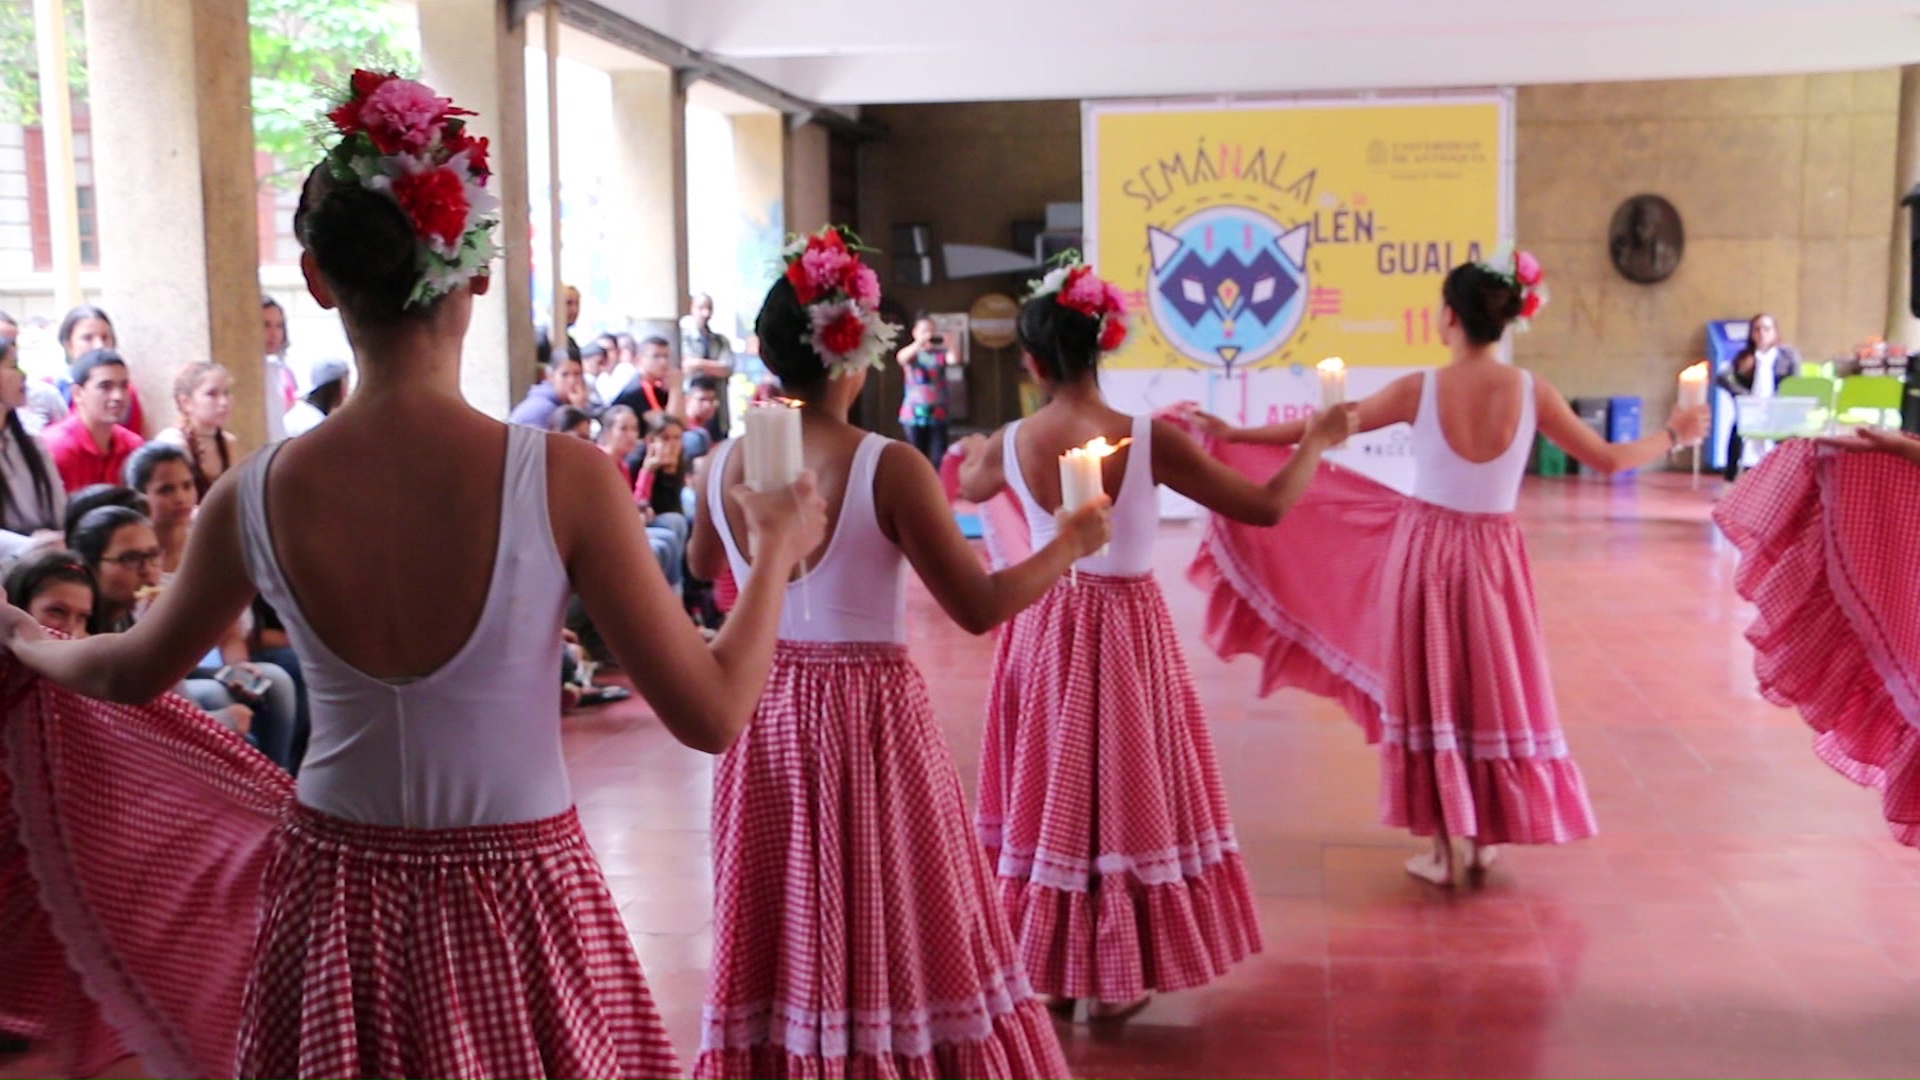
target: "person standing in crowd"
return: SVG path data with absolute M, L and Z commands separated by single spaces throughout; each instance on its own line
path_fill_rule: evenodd
M 526 397 L 510 414 L 508 422 L 546 430 L 557 409 L 569 406 L 579 408 L 584 398 L 582 362 L 576 357 L 563 354 L 554 357 L 548 365 L 546 378 L 530 387 Z
M 735 358 L 732 344 L 726 336 L 711 326 L 714 304 L 710 295 L 702 293 L 692 297 L 690 313 L 680 320 L 682 373 L 684 381 L 703 376 L 718 380 L 723 389 L 735 371 Z M 730 419 L 724 392 L 720 396 L 716 421 L 722 433 L 730 430 Z
M 199 497 L 204 498 L 214 482 L 229 469 L 238 455 L 238 438 L 224 427 L 230 418 L 232 406 L 231 374 L 218 363 L 202 361 L 183 366 L 174 378 L 173 395 L 177 416 L 176 425 L 160 432 L 152 441 L 172 445 L 183 449 Z
M 41 439 L 27 431 L 22 415 L 27 406 L 28 377 L 19 367 L 16 348 L 11 338 L 0 338 L 0 564 L 5 564 L 33 550 L 60 545 L 67 489 Z
M 314 362 L 311 368 L 308 391 L 286 414 L 285 425 L 287 437 L 294 437 L 310 431 L 340 407 L 347 395 L 350 370 L 346 362 L 336 359 L 324 359 Z
M 903 372 L 904 396 L 898 419 L 910 441 L 938 470 L 945 457 L 949 438 L 949 389 L 947 368 L 959 364 L 958 355 L 946 346 L 930 316 L 921 313 L 915 320 L 910 341 L 898 350 L 895 357 Z
M 110 348 L 100 348 L 82 354 L 69 370 L 73 391 L 73 415 L 46 430 L 43 439 L 69 493 L 93 484 L 115 484 L 121 481 L 126 459 L 146 441 L 123 424 L 131 398 L 128 368 L 121 356 Z
M 1750 321 L 1747 341 L 1730 366 L 1717 377 L 1718 384 L 1732 395 L 1771 398 L 1780 382 L 1799 373 L 1801 358 L 1792 347 L 1781 343 L 1776 319 L 1771 314 L 1760 313 Z M 1724 478 L 1730 483 L 1737 479 L 1746 464 L 1747 443 L 1742 439 L 1736 422 L 1730 430 Z M 1763 445 L 1755 448 L 1758 453 L 1765 453 Z
M 606 368 L 596 377 L 594 389 L 600 400 L 610 406 L 631 383 L 637 371 L 638 343 L 632 333 L 614 334 L 615 348 Z
M 287 361 L 287 352 L 290 342 L 284 309 L 275 299 L 263 295 L 262 308 L 264 336 L 264 377 L 262 391 L 265 408 L 267 441 L 277 442 L 289 436 L 285 426 L 285 416 L 294 406 L 298 398 L 296 379 Z

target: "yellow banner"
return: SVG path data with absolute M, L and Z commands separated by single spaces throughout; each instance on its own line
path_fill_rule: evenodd
M 1454 265 L 1490 255 L 1505 221 L 1505 101 L 1486 98 L 1384 103 L 1311 103 L 1222 108 L 1094 105 L 1087 111 L 1090 175 L 1088 241 L 1099 271 L 1128 293 L 1136 314 L 1129 343 L 1102 365 L 1110 369 L 1195 369 L 1230 377 L 1251 370 L 1312 364 L 1333 355 L 1355 366 L 1426 367 L 1445 360 L 1437 325 L 1440 281 Z

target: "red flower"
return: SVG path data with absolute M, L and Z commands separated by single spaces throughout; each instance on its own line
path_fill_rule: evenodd
M 381 85 L 397 77 L 393 72 L 377 72 L 364 69 L 355 69 L 350 80 L 350 90 L 353 97 L 364 98 L 368 96 Z
M 879 283 L 876 273 L 856 259 L 851 259 L 844 270 L 841 291 L 868 310 L 877 309 L 881 296 Z
M 812 304 L 818 297 L 818 291 L 814 286 L 802 260 L 797 258 L 788 264 L 785 275 L 793 289 L 800 304 L 804 306 Z
M 396 177 L 392 183 L 393 194 L 421 237 L 438 241 L 448 249 L 456 249 L 466 228 L 469 206 L 462 178 L 453 169 L 442 167 L 415 174 Z
M 1536 291 L 1530 289 L 1525 292 L 1520 317 L 1524 319 L 1530 319 L 1537 314 L 1543 305 L 1542 296 Z
M 829 352 L 842 356 L 852 353 L 860 347 L 865 335 L 865 327 L 861 318 L 851 310 L 847 310 L 821 329 L 821 340 Z
M 1102 352 L 1110 352 L 1120 347 L 1125 341 L 1128 329 L 1123 319 L 1116 316 L 1110 316 L 1103 322 L 1098 341 L 1098 346 Z
M 395 74 L 356 69 L 351 76 L 348 100 L 327 114 L 328 118 L 342 134 L 350 135 L 365 130 L 361 108 L 367 97 L 385 83 L 397 78 Z
M 486 137 L 476 138 L 466 131 L 464 124 L 456 121 L 448 124 L 443 132 L 442 144 L 449 157 L 456 156 L 462 152 L 468 153 L 468 167 L 471 174 L 477 179 L 483 182 L 490 178 L 491 172 L 488 160 L 489 143 Z

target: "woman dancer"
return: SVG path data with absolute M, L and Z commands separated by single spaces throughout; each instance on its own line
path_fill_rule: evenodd
M 1358 404 L 1359 431 L 1410 423 L 1417 476 L 1412 499 L 1367 482 L 1343 484 L 1343 498 L 1361 490 L 1351 530 L 1329 533 L 1323 517 L 1299 523 L 1303 536 L 1282 530 L 1232 538 L 1244 556 L 1223 573 L 1214 530 L 1196 567 L 1196 579 L 1215 593 L 1210 621 L 1236 626 L 1241 634 L 1210 634 L 1223 656 L 1246 652 L 1271 658 L 1299 646 L 1313 652 L 1327 619 L 1302 616 L 1326 593 L 1345 597 L 1334 609 L 1385 646 L 1377 658 L 1352 668 L 1322 667 L 1329 680 L 1290 677 L 1283 664 L 1269 662 L 1266 690 L 1283 683 L 1329 694 L 1327 682 L 1345 682 L 1357 692 L 1330 691 L 1351 708 L 1360 701 L 1370 739 L 1382 742 L 1381 814 L 1384 822 L 1432 838 L 1432 850 L 1409 861 L 1408 873 L 1443 887 L 1454 882 L 1453 837 L 1469 841 L 1469 866 L 1484 870 L 1499 843 L 1567 843 L 1593 834 L 1596 828 L 1580 774 L 1570 756 L 1557 718 L 1522 537 L 1512 515 L 1536 429 L 1594 470 L 1606 473 L 1642 466 L 1677 448 L 1697 443 L 1705 429 L 1704 410 L 1679 410 L 1662 430 L 1630 443 L 1606 444 L 1581 422 L 1547 381 L 1501 362 L 1494 351 L 1509 325 L 1538 311 L 1540 270 L 1530 255 L 1456 267 L 1443 282 L 1441 337 L 1452 355 L 1447 367 L 1400 378 Z M 1340 544 L 1353 563 L 1377 566 L 1384 608 L 1297 552 Z M 1302 435 L 1301 421 L 1236 431 L 1200 412 L 1198 424 L 1223 441 L 1289 446 Z
M 1816 733 L 1815 754 L 1851 780 L 1879 791 L 1889 828 L 1901 843 L 1920 848 L 1920 585 L 1920 552 L 1909 535 L 1911 515 L 1888 511 L 1920 500 L 1920 437 L 1866 428 L 1844 439 L 1788 442 L 1769 455 L 1714 508 L 1714 519 L 1742 553 L 1735 589 L 1757 609 L 1746 635 L 1754 647 L 1756 674 L 1762 694 L 1779 705 L 1796 707 Z
M 176 424 L 156 435 L 153 441 L 177 446 L 184 451 L 198 497 L 204 499 L 214 482 L 230 468 L 237 455 L 238 438 L 225 428 L 232 411 L 231 375 L 218 363 L 201 361 L 184 365 L 176 375 L 173 388 L 177 419 Z
M 321 428 L 256 456 L 209 493 L 175 585 L 129 633 L 77 642 L 49 640 L 17 608 L 0 611 L 12 656 L 44 678 L 13 687 L 5 712 L 12 779 L 34 781 L 18 801 L 36 876 L 67 903 L 51 910 L 91 990 L 155 1075 L 326 1076 L 675 1076 L 678 1072 L 622 922 L 570 804 L 554 683 L 566 597 L 576 592 L 667 728 L 695 749 L 724 751 L 748 719 L 771 661 L 784 577 L 824 533 L 824 508 L 805 477 L 790 490 L 734 495 L 768 577 L 745 588 L 739 609 L 710 650 L 678 611 L 651 559 L 628 493 L 593 445 L 499 423 L 467 406 L 459 393 L 461 344 L 493 250 L 483 151 L 449 101 L 396 76 L 356 72 L 349 99 L 330 115 L 340 137 L 306 182 L 295 224 L 310 292 L 323 307 L 340 309 L 363 387 Z M 178 679 L 232 624 L 258 587 L 282 616 L 314 686 L 313 741 L 295 792 L 283 773 L 177 704 L 119 708 L 81 700 L 148 701 Z
M 1144 1007 L 1149 993 L 1203 986 L 1262 945 L 1254 907 L 1216 769 L 1205 718 L 1151 566 L 1161 483 L 1235 520 L 1272 525 L 1303 492 L 1321 449 L 1342 439 L 1352 418 L 1345 409 L 1327 412 L 1306 437 L 1301 456 L 1260 485 L 1217 463 L 1168 423 L 1118 413 L 1105 403 L 1098 386 L 1098 358 L 1125 339 L 1125 312 L 1119 293 L 1080 264 L 1050 273 L 1019 311 L 1017 326 L 1028 369 L 1050 395 L 1049 404 L 995 438 L 971 440 L 961 472 L 964 497 L 983 503 L 1006 487 L 1018 498 L 1034 545 L 1051 539 L 1061 496 L 1058 461 L 1064 452 L 1098 437 L 1125 447 L 1105 461 L 1104 490 L 1114 501 L 1111 551 L 1078 561 L 1076 573 L 1015 619 L 998 643 L 985 734 L 977 820 L 1035 988 L 1059 999 L 1091 998 L 1090 1017 L 1115 1019 Z
M 961 536 L 930 466 L 912 447 L 852 427 L 846 416 L 892 334 L 877 317 L 878 283 L 836 231 L 809 238 L 770 292 L 756 324 L 766 359 L 789 396 L 802 400 L 803 453 L 837 510 L 831 536 L 789 590 L 774 671 L 748 734 L 721 760 L 715 791 L 716 943 L 697 1077 L 1064 1077 L 1057 1036 L 1026 980 L 986 865 L 968 832 L 962 792 L 919 671 L 906 655 L 902 567 L 910 563 L 948 613 L 968 631 L 983 633 L 1041 595 L 1074 561 L 1107 538 L 1105 506 L 1093 505 L 1064 519 L 1059 536 L 1023 564 L 988 576 Z M 786 584 L 787 568 L 746 556 L 741 514 L 726 489 L 746 473 L 734 441 L 716 450 L 693 551 L 696 571 L 710 579 L 729 567 L 747 589 L 770 578 Z M 831 315 L 838 310 L 847 328 L 836 336 Z

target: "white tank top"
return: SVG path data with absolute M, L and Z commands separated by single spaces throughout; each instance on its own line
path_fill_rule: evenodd
M 1454 451 L 1446 439 L 1439 415 L 1436 371 L 1424 372 L 1421 398 L 1410 438 L 1417 468 L 1413 496 L 1427 503 L 1462 512 L 1498 514 L 1513 513 L 1536 432 L 1537 423 L 1533 376 L 1523 370 L 1520 418 L 1511 444 L 1498 456 L 1484 463 L 1470 462 Z
M 805 569 L 802 577 L 788 584 L 781 613 L 779 638 L 787 642 L 906 644 L 905 595 L 903 587 L 904 556 L 879 528 L 874 501 L 874 483 L 880 457 L 893 440 L 870 432 L 859 444 L 851 462 L 840 513 L 823 554 Z M 725 484 L 717 480 L 709 485 L 708 510 L 719 531 L 735 580 L 743 589 L 752 575 L 751 565 L 740 550 L 727 519 L 723 493 Z M 709 475 L 722 478 L 729 455 L 738 442 L 733 440 L 715 450 Z
M 299 801 L 315 810 L 356 822 L 421 829 L 444 829 L 537 820 L 559 814 L 572 805 L 561 745 L 558 683 L 562 619 L 571 587 L 549 525 L 545 431 L 509 425 L 498 541 L 486 602 L 470 638 L 453 657 L 428 677 L 403 681 L 376 680 L 338 658 L 312 630 L 279 567 L 273 547 L 265 482 L 280 443 L 252 457 L 242 468 L 240 503 L 245 558 L 252 581 L 280 616 L 302 664 L 310 700 L 312 733 L 297 785 Z
M 1075 565 L 1081 572 L 1133 578 L 1151 573 L 1153 550 L 1159 522 L 1158 501 L 1152 474 L 1152 419 L 1148 416 L 1134 416 L 1128 458 L 1120 488 L 1111 511 L 1111 538 L 1106 554 L 1098 554 L 1081 559 Z M 1020 420 L 1008 425 L 1004 437 L 1003 460 L 1008 486 L 1017 497 L 1025 513 L 1033 548 L 1037 550 L 1053 540 L 1058 531 L 1054 516 L 1036 503 L 1021 467 L 1016 441 Z

